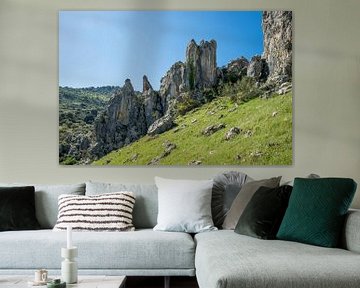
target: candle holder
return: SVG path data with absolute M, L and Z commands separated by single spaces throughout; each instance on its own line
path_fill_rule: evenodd
M 78 250 L 77 247 L 73 247 L 69 248 L 61 248 L 61 255 L 64 259 L 61 264 L 61 279 L 67 283 L 68 284 L 78 283 L 77 282 L 78 274 L 77 263 L 75 260 L 75 256 L 76 258 L 78 254 Z

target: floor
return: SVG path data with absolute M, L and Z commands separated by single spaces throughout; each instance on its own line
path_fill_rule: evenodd
M 164 277 L 132 277 L 128 276 L 126 282 L 126 288 L 133 288 L 137 287 L 146 288 L 163 288 L 164 286 Z M 170 287 L 173 288 L 198 288 L 197 282 L 195 277 L 171 277 L 170 283 Z

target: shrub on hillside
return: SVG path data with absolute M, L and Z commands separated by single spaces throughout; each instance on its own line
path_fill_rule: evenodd
M 221 88 L 221 94 L 228 97 L 234 102 L 245 102 L 252 99 L 260 96 L 263 92 L 256 84 L 256 81 L 251 77 L 243 77 L 243 78 L 235 83 L 225 83 Z
M 186 93 L 186 94 L 182 96 L 180 100 L 178 101 L 176 105 L 176 109 L 179 115 L 184 115 L 188 112 L 198 107 L 200 104 L 198 101 L 190 97 L 190 94 Z

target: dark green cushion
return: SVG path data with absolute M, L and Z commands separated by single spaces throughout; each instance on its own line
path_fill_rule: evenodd
M 357 184 L 352 179 L 344 178 L 323 178 L 313 179 L 295 178 L 293 190 L 289 202 L 289 204 L 277 235 L 277 239 L 295 241 L 325 247 L 336 247 L 338 246 L 344 219 L 355 193 Z
M 31 185 L 26 187 L 0 187 L 0 231 L 22 230 L 26 230 L 39 229 L 40 226 L 36 218 L 35 209 L 35 189 Z
M 247 205 L 238 222 L 235 229 L 236 233 L 262 239 L 274 239 L 277 233 L 282 220 L 285 213 L 292 190 L 291 186 L 287 185 L 275 188 L 260 187 L 255 193 Z

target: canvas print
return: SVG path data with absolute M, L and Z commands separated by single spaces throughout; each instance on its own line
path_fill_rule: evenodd
M 293 157 L 292 104 L 293 95 L 292 84 L 292 11 L 59 11 L 59 164 L 64 165 L 151 165 L 239 165 L 243 166 L 264 165 L 291 165 Z

